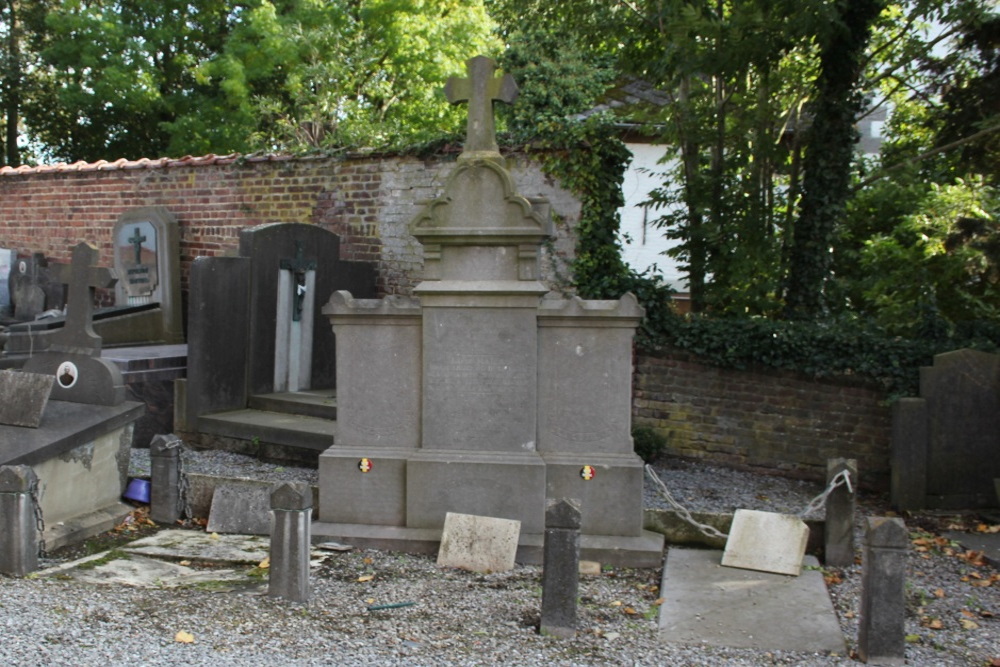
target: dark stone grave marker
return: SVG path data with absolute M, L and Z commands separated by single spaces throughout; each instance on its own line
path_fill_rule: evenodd
M 36 428 L 40 425 L 52 389 L 54 376 L 6 370 L 0 372 L 0 424 Z

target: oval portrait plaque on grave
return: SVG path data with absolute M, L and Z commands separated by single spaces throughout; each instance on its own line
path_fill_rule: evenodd
M 69 389 L 75 385 L 79 376 L 79 372 L 77 367 L 73 362 L 66 361 L 59 365 L 56 374 L 57 381 L 60 386 L 65 389 Z

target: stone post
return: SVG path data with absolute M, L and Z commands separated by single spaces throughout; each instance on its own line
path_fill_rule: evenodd
M 844 471 L 849 475 L 851 488 L 843 484 L 834 489 L 826 499 L 824 560 L 827 566 L 838 567 L 847 567 L 854 564 L 855 553 L 854 532 L 854 520 L 856 508 L 856 491 L 858 480 L 856 459 L 835 458 L 827 460 L 827 484 L 829 485 L 836 475 Z
M 904 587 L 908 536 L 904 522 L 900 518 L 877 517 L 867 517 L 864 536 L 860 617 L 858 639 L 858 655 L 868 664 L 903 664 L 905 648 L 905 594 Z
M 183 443 L 176 435 L 161 435 L 153 436 L 150 446 L 151 476 L 150 505 L 150 518 L 155 522 L 172 524 L 181 518 L 184 500 L 181 496 L 181 461 L 180 457 Z
M 545 520 L 542 607 L 540 633 L 561 638 L 572 638 L 576 632 L 577 598 L 579 574 L 581 517 L 580 500 L 563 498 L 559 500 L 551 499 L 547 501 Z
M 31 489 L 37 482 L 36 473 L 28 466 L 0 466 L 0 573 L 22 577 L 38 568 L 38 528 L 35 515 L 35 500 L 32 496 Z
M 270 498 L 274 521 L 271 535 L 269 581 L 268 596 L 281 597 L 294 602 L 307 602 L 310 595 L 310 585 L 309 581 L 311 536 L 312 489 L 306 482 L 286 482 L 274 485 Z

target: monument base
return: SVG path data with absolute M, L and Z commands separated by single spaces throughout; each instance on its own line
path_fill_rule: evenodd
M 440 543 L 442 529 L 408 528 L 396 526 L 378 526 L 367 524 L 339 524 L 319 521 L 313 523 L 312 530 L 313 542 L 321 542 L 331 540 L 346 543 L 358 548 L 368 548 L 436 556 Z M 658 533 L 643 530 L 640 535 L 632 537 L 587 534 L 581 535 L 581 559 L 619 567 L 651 568 L 663 566 L 664 536 Z M 522 564 L 543 565 L 544 534 L 521 532 L 515 561 Z

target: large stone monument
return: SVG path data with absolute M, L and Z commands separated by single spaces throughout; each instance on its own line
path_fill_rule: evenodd
M 424 279 L 415 289 L 416 298 L 356 299 L 348 292 L 336 292 L 323 311 L 330 318 L 337 341 L 338 429 L 334 444 L 320 456 L 320 520 L 313 532 L 362 543 L 423 552 L 435 550 L 447 512 L 497 517 L 521 521 L 519 561 L 541 561 L 547 498 L 578 498 L 582 509 L 582 550 L 585 558 L 637 565 L 659 565 L 663 537 L 642 531 L 642 463 L 633 452 L 630 434 L 631 340 L 643 312 L 630 294 L 617 301 L 587 301 L 553 295 L 538 278 L 540 248 L 551 232 L 545 202 L 519 196 L 494 139 L 492 101 L 512 102 L 518 89 L 509 75 L 495 78 L 493 61 L 479 56 L 468 62 L 470 79 L 450 79 L 445 91 L 450 101 L 470 103 L 466 146 L 440 197 L 428 202 L 412 224 L 412 233 L 424 245 Z

